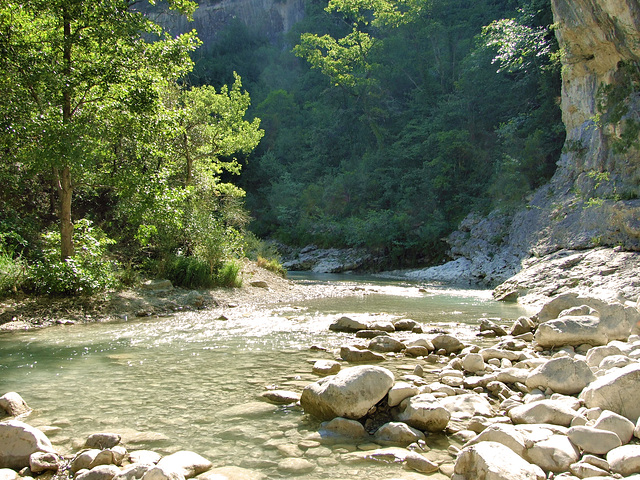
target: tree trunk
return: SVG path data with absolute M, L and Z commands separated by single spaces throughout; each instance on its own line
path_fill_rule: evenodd
M 65 260 L 74 255 L 73 236 L 73 225 L 71 217 L 72 195 L 72 188 L 70 165 L 66 163 L 62 169 L 58 174 L 58 190 L 60 203 L 59 210 L 60 229 L 61 239 L 61 260 Z M 71 17 L 65 4 L 63 7 L 63 19 L 64 39 L 63 52 L 64 74 L 67 79 L 71 76 L 72 54 Z M 63 104 L 62 106 L 63 124 L 68 125 L 72 120 L 72 109 L 71 102 L 72 95 L 71 86 L 68 82 L 63 88 Z
M 73 225 L 71 216 L 72 194 L 72 188 L 70 168 L 66 165 L 61 172 L 59 186 L 59 192 L 60 206 L 59 211 L 61 242 L 61 258 L 63 261 L 74 255 L 73 234 Z
M 193 161 L 190 155 L 189 148 L 188 136 L 186 132 L 183 135 L 183 145 L 185 154 L 186 162 L 186 183 L 185 181 L 186 186 L 191 185 L 192 181 L 192 167 Z

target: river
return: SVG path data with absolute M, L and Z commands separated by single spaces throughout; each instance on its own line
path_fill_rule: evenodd
M 129 449 L 152 449 L 164 454 L 180 450 L 192 450 L 211 460 L 215 466 L 235 465 L 265 473 L 270 478 L 287 478 L 276 468 L 284 449 L 298 445 L 303 438 L 316 438 L 318 423 L 294 406 L 278 407 L 260 401 L 259 396 L 267 387 L 298 391 L 319 378 L 310 372 L 315 359 L 335 359 L 335 351 L 343 344 L 356 342 L 352 335 L 330 332 L 327 327 L 338 315 L 375 319 L 407 317 L 422 323 L 425 329 L 451 329 L 464 341 L 474 341 L 479 317 L 498 317 L 511 320 L 525 313 L 519 306 L 492 301 L 490 292 L 437 287 L 419 289 L 416 284 L 346 276 L 293 276 L 297 280 L 309 283 L 348 282 L 364 294 L 340 298 L 327 298 L 283 305 L 248 315 L 230 316 L 225 320 L 204 311 L 110 323 L 63 326 L 0 335 L 0 395 L 10 391 L 18 391 L 35 411 L 25 421 L 35 426 L 48 426 L 50 439 L 63 453 L 75 452 L 89 434 L 102 431 L 120 432 Z M 303 478 L 346 478 L 377 479 L 401 474 L 397 465 L 345 463 L 340 455 L 357 445 L 322 446 L 306 450 L 305 455 L 317 468 Z M 393 370 L 397 378 L 424 361 L 399 356 L 382 365 Z M 443 449 L 443 439 L 433 435 L 429 440 Z M 329 351 L 310 350 L 311 345 L 322 346 Z

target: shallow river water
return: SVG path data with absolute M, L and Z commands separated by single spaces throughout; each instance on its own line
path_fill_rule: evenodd
M 231 310 L 226 321 L 206 312 L 191 312 L 168 317 L 57 327 L 0 335 L 0 395 L 10 391 L 18 391 L 35 411 L 25 420 L 31 425 L 57 427 L 48 433 L 53 443 L 64 452 L 75 451 L 89 434 L 101 431 L 120 432 L 129 449 L 151 449 L 164 453 L 191 449 L 212 461 L 215 466 L 234 465 L 263 472 L 270 478 L 288 477 L 276 468 L 286 448 L 299 445 L 302 439 L 316 438 L 318 424 L 296 407 L 275 407 L 258 399 L 267 387 L 298 391 L 319 378 L 310 372 L 315 359 L 335 359 L 335 352 L 342 344 L 356 342 L 352 335 L 330 332 L 327 326 L 340 315 L 373 319 L 410 318 L 424 324 L 425 331 L 436 328 L 451 329 L 465 340 L 474 340 L 479 317 L 500 317 L 509 321 L 525 313 L 518 306 L 491 301 L 490 292 L 436 287 L 419 290 L 418 285 L 350 277 L 322 276 L 302 279 L 307 282 L 347 281 L 360 291 L 357 296 L 318 299 L 294 304 L 279 305 L 259 313 L 235 315 Z M 317 466 L 303 478 L 345 478 L 376 479 L 402 476 L 401 466 L 344 462 L 342 454 L 359 446 L 355 445 L 325 445 L 306 449 L 304 457 Z M 424 361 L 398 357 L 382 364 L 400 376 Z M 435 448 L 446 448 L 446 437 L 429 438 Z M 326 347 L 326 352 L 309 349 L 313 345 Z

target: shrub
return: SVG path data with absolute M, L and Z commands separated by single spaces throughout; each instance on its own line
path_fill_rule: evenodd
M 218 272 L 217 277 L 217 282 L 218 286 L 226 287 L 231 288 L 238 288 L 242 286 L 242 278 L 240 274 L 241 266 L 238 262 L 234 261 L 229 261 L 222 266 Z
M 169 258 L 165 261 L 160 271 L 161 275 L 170 280 L 176 286 L 187 288 L 212 288 L 220 286 L 223 287 L 238 287 L 242 286 L 242 280 L 240 274 L 241 265 L 235 261 L 230 261 L 224 264 L 212 273 L 208 262 L 197 257 L 193 256 L 187 256 L 177 255 Z
M 108 238 L 101 229 L 93 226 L 91 221 L 84 219 L 77 222 L 74 227 L 74 243 L 76 252 L 75 256 L 62 261 L 59 257 L 60 232 L 52 231 L 43 234 L 43 256 L 29 267 L 29 288 L 37 294 L 68 295 L 89 294 L 116 286 L 118 282 L 116 275 L 117 271 L 117 263 L 107 257 L 107 246 L 115 242 Z
M 285 268 L 282 265 L 279 260 L 275 259 L 267 259 L 261 256 L 258 256 L 257 263 L 258 266 L 267 270 L 271 271 L 275 273 L 283 278 L 286 278 L 287 272 Z
M 23 262 L 20 258 L 13 258 L 4 252 L 0 252 L 0 295 L 5 295 L 21 289 L 26 279 L 26 268 Z
M 165 261 L 160 273 L 172 282 L 174 286 L 178 286 L 188 288 L 211 288 L 215 286 L 216 280 L 212 274 L 208 263 L 205 261 L 192 256 L 171 256 Z

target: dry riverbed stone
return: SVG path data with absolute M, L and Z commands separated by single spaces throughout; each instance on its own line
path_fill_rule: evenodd
M 385 396 L 394 383 L 394 374 L 387 369 L 379 366 L 364 365 L 344 369 L 334 376 L 326 377 L 305 387 L 301 396 L 300 402 L 306 413 L 310 414 L 321 420 L 330 420 L 337 417 L 342 417 L 352 419 L 358 419 L 362 417 Z
M 507 447 L 499 443 L 487 441 L 466 447 L 458 454 L 454 469 L 457 480 L 474 480 L 478 479 L 503 480 L 543 480 L 547 477 L 541 468 L 526 461 Z

